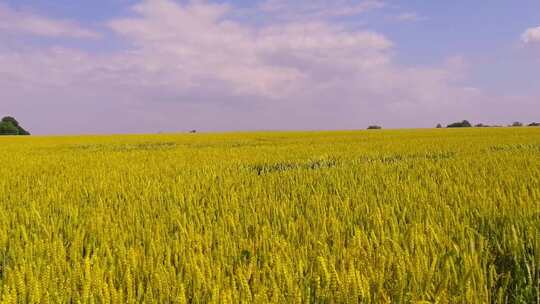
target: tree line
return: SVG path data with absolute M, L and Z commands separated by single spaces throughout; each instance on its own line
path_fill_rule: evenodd
M 480 123 L 474 125 L 467 120 L 451 123 L 446 126 L 446 128 L 457 128 L 488 127 L 503 127 L 505 126 L 499 125 L 488 125 Z M 510 127 L 522 127 L 526 125 L 524 124 L 520 122 L 515 122 L 507 126 Z M 378 130 L 382 129 L 382 126 L 376 125 L 371 125 L 366 129 L 371 130 Z M 525 126 L 532 127 L 540 127 L 540 123 L 536 122 L 531 122 L 533 123 L 528 124 Z M 443 124 L 438 124 L 437 123 L 436 128 L 443 128 Z
M 10 116 L 5 116 L 0 122 L 0 135 L 30 135 L 30 132 L 24 129 L 15 118 Z M 473 127 L 473 125 L 467 120 L 464 120 L 460 122 L 455 122 L 450 124 L 445 127 L 447 128 L 468 128 Z M 493 125 L 491 126 L 480 123 L 475 125 L 474 127 L 503 127 L 498 125 Z M 508 126 L 511 127 L 520 127 L 525 126 L 522 122 L 515 122 Z M 376 125 L 371 125 L 366 129 L 373 130 L 377 130 L 382 129 L 382 126 Z M 527 125 L 527 126 L 532 127 L 539 127 L 540 123 L 534 122 Z M 438 124 L 435 128 L 443 128 L 442 124 Z M 194 130 L 189 133 L 195 133 L 196 131 Z
M 447 124 L 447 128 L 464 128 L 473 127 L 473 125 L 467 120 L 462 120 L 464 121 L 452 123 L 448 125 Z M 480 123 L 474 125 L 474 127 L 504 127 L 501 125 L 488 125 Z M 522 127 L 526 125 L 517 121 L 507 126 L 510 127 Z M 536 127 L 540 126 L 540 123 L 534 122 L 531 123 L 526 126 L 532 127 Z M 436 128 L 442 128 L 442 125 L 438 124 Z

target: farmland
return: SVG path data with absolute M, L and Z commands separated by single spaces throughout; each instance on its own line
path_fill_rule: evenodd
M 252 133 L 0 138 L 0 303 L 537 303 L 540 295 L 540 128 L 495 128 L 491 129 Z

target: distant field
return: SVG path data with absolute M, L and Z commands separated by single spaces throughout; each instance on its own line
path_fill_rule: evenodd
M 336 132 L 203 134 L 83 137 L 0 137 L 0 303 L 539 303 L 540 291 L 540 128 L 506 128 Z

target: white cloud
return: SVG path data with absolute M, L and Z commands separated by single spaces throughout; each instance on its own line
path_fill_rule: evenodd
M 274 14 L 280 18 L 285 19 L 303 20 L 307 19 L 326 18 L 350 16 L 358 15 L 368 11 L 381 8 L 385 6 L 385 3 L 379 0 L 304 0 L 290 1 L 286 0 L 265 0 L 258 7 L 264 12 Z
M 322 22 L 306 22 L 269 26 L 259 29 L 227 20 L 228 7 L 221 5 L 194 3 L 183 6 L 164 0 L 153 0 L 144 2 L 133 9 L 140 15 L 135 18 L 125 18 L 112 21 L 110 25 L 113 30 L 129 39 L 135 46 L 138 55 L 133 60 L 138 61 L 142 67 L 165 71 L 180 85 L 187 87 L 199 85 L 196 79 L 213 79 L 220 82 L 229 83 L 235 92 L 259 95 L 276 98 L 285 94 L 297 84 L 313 76 L 308 68 L 332 68 L 356 66 L 360 68 L 380 64 L 387 60 L 385 53 L 391 46 L 390 42 L 381 35 L 370 32 L 351 32 L 337 26 Z
M 61 112 L 68 122 L 45 131 L 58 132 L 67 124 L 71 133 L 89 130 L 96 132 L 141 132 L 192 129 L 227 129 L 358 128 L 374 121 L 389 126 L 430 126 L 467 112 L 470 108 L 487 99 L 482 92 L 461 84 L 466 66 L 462 58 L 456 57 L 438 67 L 407 67 L 397 64 L 393 57 L 393 43 L 382 34 L 368 30 L 352 30 L 324 19 L 277 23 L 258 27 L 228 18 L 235 10 L 231 6 L 198 1 L 182 4 L 168 0 L 146 0 L 133 7 L 133 16 L 112 19 L 108 26 L 130 45 L 130 49 L 100 55 L 75 49 L 59 48 L 41 49 L 25 52 L 0 52 L 0 97 L 6 107 L 25 113 L 37 113 L 30 120 L 37 124 L 35 129 L 45 130 L 41 126 L 51 124 L 47 120 Z M 93 117 L 99 117 L 101 124 L 92 123 Z
M 539 27 L 535 27 L 527 29 L 522 35 L 521 38 L 523 42 L 527 44 L 540 43 L 540 25 Z
M 97 33 L 82 27 L 75 22 L 68 20 L 59 20 L 48 18 L 32 13 L 13 9 L 0 3 L 0 32 L 17 33 L 24 33 L 38 36 L 55 37 L 86 38 L 97 38 L 101 36 Z

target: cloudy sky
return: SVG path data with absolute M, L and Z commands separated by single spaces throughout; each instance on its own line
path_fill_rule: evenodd
M 13 115 L 35 134 L 179 132 L 194 129 L 205 131 L 239 130 L 360 129 L 374 123 L 390 128 L 431 127 L 437 124 L 466 119 L 476 122 L 506 124 L 517 120 L 527 122 L 540 120 L 540 0 L 451 1 L 391 0 L 101 0 L 85 1 L 58 0 L 0 0 L 0 115 Z

